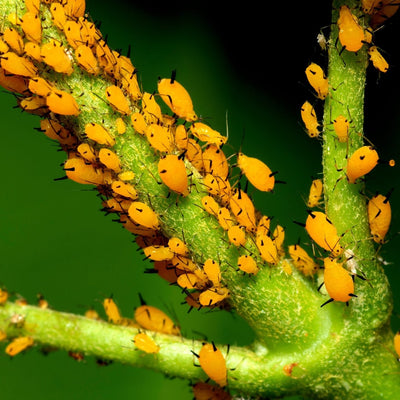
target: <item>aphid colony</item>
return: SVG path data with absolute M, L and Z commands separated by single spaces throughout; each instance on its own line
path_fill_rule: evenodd
M 380 24 L 396 12 L 399 6 L 398 2 L 386 1 L 368 1 L 362 1 L 361 14 L 370 15 L 371 18 L 368 26 L 363 26 L 360 21 L 365 21 L 367 18 L 360 18 L 355 15 L 355 10 L 351 10 L 347 5 L 340 6 L 337 27 L 332 27 L 332 29 L 338 29 L 338 39 L 339 43 L 326 43 L 324 50 L 329 46 L 336 48 L 340 55 L 345 51 L 355 53 L 361 50 L 363 46 L 367 46 L 369 58 L 372 64 L 379 72 L 384 73 L 388 71 L 389 65 L 376 46 L 372 44 L 373 34 L 373 30 Z M 323 100 L 329 95 L 333 94 L 329 91 L 330 85 L 323 69 L 316 63 L 312 62 L 308 66 L 305 71 L 306 76 L 309 83 L 315 91 L 315 95 L 318 99 Z M 321 124 L 319 123 L 315 108 L 310 102 L 305 101 L 301 108 L 301 117 L 307 133 L 311 138 L 315 138 L 319 137 Z M 350 115 L 336 115 L 331 122 L 334 133 L 341 144 L 347 142 L 349 138 L 351 119 Z
M 334 225 L 325 213 L 310 209 L 322 206 L 323 184 L 322 179 L 313 179 L 306 204 L 309 210 L 306 222 L 304 226 L 311 239 L 321 248 L 328 252 L 328 257 L 324 257 L 324 283 L 330 298 L 324 305 L 334 300 L 348 303 L 351 297 L 355 297 L 353 278 L 357 273 L 357 263 L 353 251 L 349 249 L 344 249 L 340 243 L 341 236 Z M 363 46 L 367 47 L 368 54 L 373 66 L 383 73 L 388 70 L 388 65 L 378 50 L 376 46 L 372 45 L 372 33 L 374 28 L 385 20 L 383 16 L 390 17 L 399 7 L 399 3 L 376 1 L 362 1 L 362 10 L 351 10 L 348 6 L 342 5 L 338 11 L 338 23 L 330 28 L 338 30 L 338 43 L 325 43 L 325 48 L 330 45 L 330 50 L 338 52 L 340 57 L 344 52 L 358 53 Z M 334 115 L 331 122 L 325 122 L 325 127 L 319 122 L 315 108 L 308 100 L 301 107 L 301 117 L 307 133 L 310 138 L 318 138 L 323 128 L 329 136 L 328 126 L 332 126 L 333 135 L 339 144 L 343 143 L 348 145 L 354 130 L 352 124 L 350 113 L 346 115 Z M 357 149 L 351 154 L 347 154 L 344 169 L 345 177 L 349 185 L 357 183 L 377 165 L 379 161 L 378 153 L 373 146 L 365 145 Z M 386 196 L 377 194 L 368 201 L 368 216 L 372 239 L 379 244 L 383 244 L 389 228 L 391 217 L 391 211 L 389 201 L 390 192 Z M 335 102 L 335 88 L 332 88 L 324 71 L 318 64 L 312 62 L 306 67 L 305 74 L 308 82 L 313 89 L 315 97 L 319 100 L 325 100 L 329 95 Z M 318 265 L 298 244 L 289 246 L 289 253 L 295 265 L 306 275 L 312 275 L 317 271 Z M 368 19 L 358 18 L 354 13 L 371 15 L 370 26 L 363 26 L 360 22 Z M 395 163 L 389 162 L 391 166 Z M 390 7 L 391 11 L 387 14 Z
M 21 336 L 17 337 L 14 337 L 7 345 L 5 349 L 5 353 L 11 357 L 13 357 L 34 345 L 34 339 L 30 336 Z M 24 324 L 25 320 L 24 316 L 20 314 L 14 314 L 10 319 L 9 324 L 14 326 L 19 327 Z M 4 305 L 9 298 L 9 292 L 4 288 L 0 288 L 0 307 Z M 38 307 L 42 309 L 48 308 L 48 303 L 40 293 L 38 296 Z M 5 331 L 0 330 L 0 342 L 7 340 L 7 335 Z M 26 300 L 20 298 L 15 301 L 16 304 L 23 306 L 27 304 Z
M 187 303 L 194 308 L 220 306 L 229 296 L 229 290 L 223 285 L 220 265 L 217 260 L 207 259 L 201 264 L 195 262 L 185 242 L 179 237 L 166 238 L 161 234 L 162 225 L 159 216 L 135 188 L 136 174 L 124 166 L 116 149 L 119 137 L 132 129 L 145 140 L 159 157 L 157 164 L 158 179 L 178 198 L 190 196 L 190 177 L 195 169 L 200 174 L 205 191 L 201 204 L 206 216 L 215 219 L 226 233 L 227 241 L 238 248 L 244 248 L 250 234 L 261 252 L 257 256 L 250 252 L 239 257 L 235 269 L 249 275 L 258 274 L 260 258 L 275 266 L 283 252 L 284 230 L 279 225 L 270 233 L 270 218 L 257 216 L 252 201 L 245 191 L 230 185 L 228 177 L 232 171 L 222 148 L 228 139 L 197 118 L 189 93 L 176 79 L 174 71 L 170 78 L 159 80 L 157 93 L 142 92 L 138 84 L 136 71 L 130 59 L 110 49 L 96 26 L 84 16 L 84 1 L 41 2 L 26 1 L 26 13 L 9 15 L 10 24 L 0 38 L 0 85 L 15 93 L 22 110 L 42 116 L 40 131 L 50 138 L 57 141 L 68 154 L 64 167 L 66 177 L 79 183 L 95 185 L 105 198 L 103 203 L 104 211 L 117 213 L 123 226 L 137 236 L 136 240 L 147 258 L 154 262 L 154 271 L 168 281 L 176 283 L 187 293 Z M 81 96 L 45 77 L 55 73 L 67 78 L 83 72 L 90 75 L 105 77 L 110 81 L 103 94 L 103 100 L 112 108 L 115 118 L 115 126 L 104 125 L 101 120 L 86 122 L 82 128 L 83 133 L 75 135 L 69 122 L 85 113 L 85 104 Z M 161 351 L 154 332 L 176 335 L 180 334 L 179 328 L 160 310 L 144 304 L 137 308 L 133 320 L 122 316 L 112 297 L 105 299 L 103 303 L 109 322 L 120 325 L 138 327 L 142 330 L 132 338 L 134 346 L 142 352 L 152 354 Z M 253 186 L 268 193 L 274 189 L 275 175 L 265 163 L 239 152 L 237 156 L 237 167 Z M 198 355 L 200 364 L 206 374 L 220 386 L 227 385 L 227 373 L 224 357 L 214 344 L 205 344 Z M 66 39 L 49 39 L 41 33 L 45 7 L 49 9 L 54 26 Z M 12 341 L 7 349 L 8 354 L 13 356 L 34 344 L 31 337 L 21 337 Z M 204 384 L 194 387 L 195 396 L 201 396 L 203 391 L 228 398 L 218 387 Z M 164 114 L 159 103 L 160 98 L 173 115 Z M 98 313 L 88 309 L 86 317 L 98 319 Z M 74 358 L 81 360 L 84 355 L 71 353 Z
M 141 305 L 134 310 L 133 318 L 124 318 L 112 296 L 105 298 L 102 304 L 109 323 L 126 326 L 138 329 L 138 333 L 133 336 L 132 341 L 135 349 L 147 354 L 158 354 L 162 348 L 157 342 L 157 333 L 177 336 L 181 335 L 180 329 L 169 316 L 159 309 L 146 303 L 139 294 Z M 200 382 L 192 387 L 195 396 L 200 396 L 204 393 L 209 394 L 215 393 L 220 398 L 229 399 L 230 395 L 223 390 L 227 383 L 227 369 L 225 357 L 214 343 L 203 343 L 199 353 L 191 352 L 198 358 L 200 366 L 208 377 L 214 381 L 218 386 Z M 13 357 L 36 344 L 31 336 L 21 336 L 11 339 L 5 349 L 6 354 Z M 26 321 L 23 315 L 17 314 L 9 322 L 21 328 Z M 101 321 L 99 314 L 91 307 L 85 313 L 85 318 Z M 0 308 L 9 298 L 9 292 L 5 289 L 0 287 Z M 48 308 L 48 303 L 40 293 L 38 299 L 38 307 L 44 309 Z M 70 351 L 68 355 L 78 361 L 84 360 L 84 354 Z M 14 303 L 25 307 L 28 303 L 25 299 L 19 298 Z M 7 340 L 7 334 L 0 330 L 0 342 Z M 97 360 L 103 362 L 107 365 L 107 360 Z M 177 241 L 176 246 L 181 246 Z
M 226 233 L 227 243 L 244 250 L 248 241 L 256 244 L 259 254 L 249 250 L 239 258 L 235 268 L 251 275 L 257 275 L 260 259 L 275 266 L 283 254 L 284 229 L 278 225 L 274 231 L 269 232 L 269 219 L 257 217 L 252 201 L 246 192 L 239 187 L 231 186 L 228 179 L 232 169 L 222 149 L 227 138 L 200 120 L 195 111 L 189 93 L 176 79 L 175 70 L 169 78 L 159 79 L 156 93 L 148 93 L 141 90 L 137 80 L 136 70 L 129 58 L 109 48 L 100 31 L 84 14 L 85 1 L 27 2 L 25 12 L 8 15 L 10 26 L 5 28 L 0 40 L 0 84 L 15 93 L 20 107 L 29 112 L 42 116 L 40 131 L 53 140 L 57 140 L 69 156 L 64 165 L 66 177 L 79 183 L 95 185 L 104 198 L 103 205 L 106 213 L 117 213 L 122 226 L 137 236 L 137 242 L 160 276 L 180 286 L 188 295 L 187 301 L 192 306 L 200 307 L 220 305 L 230 294 L 223 284 L 218 260 L 206 259 L 200 264 L 194 261 L 182 238 L 165 238 L 162 233 L 162 224 L 148 197 L 138 191 L 135 184 L 139 177 L 122 163 L 116 146 L 120 136 L 133 129 L 139 137 L 147 142 L 158 157 L 156 179 L 177 197 L 188 197 L 191 190 L 191 177 L 196 170 L 201 176 L 205 195 L 199 204 L 210 217 L 215 219 Z M 112 126 L 104 124 L 101 119 L 83 124 L 81 133 L 74 134 L 70 124 L 74 117 L 84 115 L 85 105 L 82 96 L 60 87 L 45 77 L 47 71 L 67 77 L 84 73 L 95 76 L 100 75 L 109 81 L 102 95 L 102 100 L 111 107 L 116 123 Z M 275 184 L 275 173 L 262 161 L 238 152 L 236 167 L 256 189 L 271 193 Z M 53 24 L 61 35 L 61 39 L 49 39 L 41 33 L 45 9 L 49 10 Z M 160 100 L 172 115 L 163 113 Z
M 67 177 L 79 183 L 96 185 L 100 193 L 106 198 L 103 203 L 105 211 L 116 213 L 124 227 L 137 236 L 137 243 L 143 250 L 146 257 L 154 262 L 154 271 L 171 283 L 175 283 L 188 293 L 187 301 L 191 307 L 219 306 L 230 294 L 222 282 L 221 267 L 217 260 L 207 259 L 201 264 L 194 261 L 184 241 L 180 238 L 164 238 L 159 216 L 135 188 L 135 173 L 124 166 L 114 148 L 119 139 L 130 127 L 147 142 L 159 157 L 157 165 L 158 177 L 170 192 L 182 197 L 188 197 L 191 189 L 190 180 L 194 168 L 202 177 L 202 183 L 209 193 L 201 199 L 201 205 L 205 212 L 215 219 L 226 233 L 228 243 L 248 252 L 238 258 L 236 268 L 247 274 L 256 275 L 261 260 L 271 265 L 277 265 L 284 254 L 283 246 L 284 230 L 279 224 L 270 231 L 270 218 L 258 215 L 249 196 L 240 186 L 232 187 L 228 179 L 231 169 L 222 148 L 228 139 L 200 120 L 195 112 L 190 95 L 176 79 L 175 70 L 169 78 L 159 79 L 156 93 L 143 92 L 138 83 L 136 70 L 129 58 L 109 48 L 96 26 L 85 17 L 85 1 L 65 1 L 57 2 L 26 1 L 26 12 L 9 15 L 10 26 L 5 28 L 0 39 L 0 84 L 17 94 L 20 107 L 29 112 L 43 116 L 39 129 L 47 136 L 59 142 L 69 156 L 63 167 Z M 83 109 L 78 96 L 61 89 L 38 74 L 42 66 L 61 75 L 70 76 L 83 70 L 86 74 L 105 76 L 110 82 L 103 92 L 103 99 L 115 112 L 115 126 L 106 126 L 100 121 L 87 122 L 83 128 L 83 142 L 62 122 L 69 120 L 64 117 L 80 115 Z M 370 30 L 362 28 L 357 18 L 346 5 L 339 9 L 338 29 L 341 51 L 357 52 L 365 44 L 371 44 Z M 324 213 L 312 211 L 307 219 L 306 229 L 312 240 L 333 257 L 339 257 L 343 252 L 336 229 Z M 275 188 L 275 173 L 263 162 L 239 152 L 237 156 L 237 168 L 257 190 L 269 192 Z M 354 183 L 377 165 L 379 157 L 375 149 L 364 145 L 347 158 L 346 175 L 349 184 Z M 375 241 L 383 243 L 390 221 L 390 208 L 387 197 L 385 201 L 376 196 L 369 204 L 371 231 Z M 329 83 L 322 68 L 314 62 L 305 69 L 306 76 L 318 99 L 323 100 L 331 93 Z M 289 253 L 295 266 L 307 276 L 316 272 L 316 264 L 299 245 L 289 246 Z M 313 107 L 307 100 L 301 108 L 301 115 L 310 137 L 319 137 L 320 125 Z M 48 8 L 55 26 L 65 39 L 47 39 L 42 34 L 43 8 Z M 343 143 L 349 140 L 350 118 L 339 114 L 332 123 L 339 142 Z M 320 205 L 322 194 L 322 180 L 314 180 L 310 189 L 308 208 Z M 370 46 L 369 52 L 374 65 L 382 65 L 375 46 Z M 247 249 L 246 245 L 249 240 L 256 244 L 258 255 Z M 160 98 L 173 115 L 165 114 L 158 102 Z M 380 6 L 369 8 L 369 14 L 377 13 Z
M 159 216 L 135 188 L 136 174 L 124 166 L 114 148 L 119 139 L 130 127 L 147 142 L 159 157 L 157 165 L 158 176 L 162 184 L 178 197 L 187 197 L 191 191 L 190 177 L 195 169 L 202 177 L 202 183 L 209 193 L 200 200 L 203 210 L 217 221 L 226 234 L 228 243 L 247 252 L 238 258 L 236 268 L 250 275 L 257 275 L 261 260 L 271 265 L 277 265 L 284 255 L 283 244 L 285 233 L 280 224 L 270 231 L 270 218 L 258 215 L 248 194 L 240 186 L 232 187 L 228 179 L 232 169 L 222 149 L 228 139 L 197 118 L 189 92 L 176 80 L 175 70 L 169 78 L 159 79 L 156 93 L 143 92 L 138 84 L 136 70 L 128 58 L 109 48 L 96 26 L 84 16 L 84 2 L 65 1 L 30 4 L 26 3 L 27 12 L 21 15 L 9 15 L 10 27 L 5 28 L 0 40 L 0 84 L 17 94 L 19 104 L 24 110 L 43 116 L 39 129 L 47 136 L 59 142 L 68 155 L 64 168 L 67 177 L 79 183 L 96 185 L 99 191 L 105 198 L 103 205 L 106 212 L 118 213 L 121 224 L 137 236 L 137 243 L 143 250 L 146 257 L 154 262 L 154 271 L 169 282 L 178 284 L 188 295 L 186 299 L 190 307 L 220 306 L 229 296 L 229 290 L 222 284 L 221 267 L 217 260 L 207 259 L 201 264 L 195 262 L 182 238 L 164 238 Z M 79 97 L 59 88 L 39 75 L 39 69 L 43 65 L 59 74 L 67 76 L 81 72 L 74 62 L 88 74 L 106 76 L 111 82 L 104 90 L 103 99 L 115 112 L 115 126 L 106 126 L 100 121 L 87 122 L 83 128 L 83 142 L 62 122 L 65 117 L 79 115 L 82 111 Z M 236 166 L 252 185 L 260 191 L 271 192 L 275 184 L 275 173 L 262 161 L 238 152 Z M 313 240 L 332 255 L 339 256 L 343 250 L 329 220 L 316 212 L 311 214 L 305 227 Z M 377 151 L 365 145 L 348 158 L 346 172 L 347 179 L 351 184 L 370 171 L 378 162 Z M 318 98 L 324 100 L 329 93 L 329 83 L 321 67 L 313 63 L 306 68 L 306 75 Z M 296 267 L 306 275 L 316 272 L 316 265 L 300 246 L 289 246 L 289 253 Z M 65 36 L 65 40 L 46 40 L 41 34 L 42 7 L 49 7 L 53 23 Z M 319 125 L 313 106 L 306 101 L 302 108 L 302 117 L 310 137 L 319 137 Z M 350 122 L 344 116 L 337 116 L 332 123 L 340 143 L 348 140 Z M 307 204 L 311 208 L 319 205 L 322 194 L 322 182 L 314 179 Z M 384 237 L 381 220 L 388 214 L 377 211 L 374 217 L 374 238 L 382 242 Z M 340 25 L 346 27 L 349 10 L 342 7 Z M 158 101 L 160 97 L 173 115 L 164 114 Z M 348 51 L 358 51 L 347 42 L 340 43 Z M 257 246 L 258 254 L 248 249 L 249 240 Z

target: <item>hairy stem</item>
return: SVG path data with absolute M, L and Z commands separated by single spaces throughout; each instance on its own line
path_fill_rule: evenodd
M 339 233 L 343 234 L 342 243 L 355 254 L 354 261 L 359 265 L 359 274 L 363 273 L 368 280 L 362 281 L 356 278 L 356 287 L 357 301 L 352 302 L 350 320 L 359 330 L 360 322 L 367 329 L 376 329 L 387 323 L 392 311 L 392 298 L 390 288 L 382 267 L 376 260 L 376 252 L 369 228 L 363 182 L 352 184 L 347 181 L 345 171 L 347 159 L 357 149 L 363 145 L 363 125 L 365 80 L 368 57 L 365 46 L 356 53 L 345 51 L 341 52 L 341 46 L 338 42 L 338 29 L 337 24 L 333 23 L 329 51 L 329 67 L 328 76 L 331 88 L 330 93 L 325 103 L 323 156 L 325 203 L 327 214 L 337 228 Z M 337 139 L 332 126 L 332 120 L 340 115 L 345 115 L 350 121 L 349 141 L 341 144 Z M 343 4 L 348 4 L 352 9 L 359 4 L 354 1 L 350 2 L 336 1 L 333 5 L 333 22 L 337 21 L 339 8 Z

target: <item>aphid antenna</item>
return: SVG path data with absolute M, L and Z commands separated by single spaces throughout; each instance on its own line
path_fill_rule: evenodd
M 127 58 L 130 58 L 131 52 L 131 44 L 129 43 L 126 55 Z
M 378 148 L 371 142 L 372 141 L 368 139 L 365 135 L 364 133 L 363 138 L 363 139 L 367 141 L 369 145 L 373 147 L 374 149 Z M 362 135 L 360 134 L 359 134 L 360 136 Z M 379 160 L 378 161 L 379 163 Z
M 102 299 L 95 299 L 95 302 L 103 303 L 103 302 L 105 298 L 109 298 L 113 299 L 113 294 L 111 294 L 111 295 L 107 297 L 108 296 L 103 293 L 105 292 L 101 292 L 100 294 L 102 297 Z
M 99 95 L 94 91 L 92 93 L 99 99 L 104 102 L 104 103 L 108 105 L 108 102 Z
M 202 332 L 196 330 L 192 330 L 192 334 L 193 333 L 199 336 L 203 341 L 208 342 L 208 338 L 206 334 Z
M 180 322 L 179 324 L 179 319 L 177 315 L 176 310 L 169 304 L 165 303 L 165 301 L 162 301 L 162 305 L 163 304 L 165 308 L 168 312 L 173 318 L 176 323 L 174 321 L 174 325 L 180 328 L 181 326 Z
M 171 75 L 170 82 L 172 84 L 174 83 L 176 79 L 176 75 L 177 73 L 176 69 L 174 69 L 171 71 Z
M 300 222 L 293 220 L 292 222 L 304 228 L 305 228 L 306 224 L 305 226 L 305 223 Z
M 144 273 L 149 274 L 155 274 L 159 272 L 156 269 L 152 268 L 146 268 L 144 271 Z
M 141 306 L 146 305 L 147 305 L 147 304 L 143 297 L 141 293 L 139 292 L 138 294 L 141 305 Z
M 66 176 L 64 176 L 57 178 L 53 178 L 53 181 L 59 181 L 68 179 L 68 176 L 64 175 Z

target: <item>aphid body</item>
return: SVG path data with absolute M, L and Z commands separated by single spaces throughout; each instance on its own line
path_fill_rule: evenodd
M 333 120 L 333 124 L 334 130 L 337 136 L 340 143 L 348 142 L 350 124 L 348 120 L 345 116 L 341 115 L 340 115 Z
M 142 202 L 136 201 L 132 202 L 128 210 L 128 214 L 131 219 L 135 222 L 147 228 L 158 230 L 160 227 L 158 217 L 156 213 L 146 204 Z
M 317 93 L 317 97 L 322 100 L 324 100 L 328 94 L 329 90 L 329 86 L 327 77 L 322 69 L 317 63 L 312 63 L 306 68 L 305 73 L 309 83 Z
M 122 320 L 122 317 L 118 308 L 114 300 L 110 297 L 111 298 L 105 298 L 103 302 L 103 306 L 109 322 L 116 324 L 120 324 Z
M 238 267 L 241 271 L 246 272 L 246 273 L 251 275 L 255 275 L 258 273 L 259 269 L 255 260 L 249 255 L 243 255 L 239 257 L 238 262 Z
M 376 46 L 371 46 L 368 50 L 369 57 L 373 64 L 375 68 L 384 73 L 388 71 L 389 65 L 385 59 L 379 51 Z
M 238 224 L 244 226 L 248 232 L 256 233 L 256 222 L 255 209 L 253 204 L 251 200 L 247 194 L 243 191 L 238 188 L 230 198 L 229 202 L 230 208 L 232 212 L 236 218 Z
M 314 179 L 311 184 L 307 203 L 307 207 L 312 208 L 316 207 L 320 204 L 323 191 L 323 183 L 321 179 Z
M 339 29 L 339 40 L 343 47 L 345 47 L 347 51 L 355 52 L 359 51 L 363 45 L 365 39 L 364 30 L 360 25 L 357 18 L 351 11 L 347 5 L 342 5 L 339 11 L 339 18 L 337 22 Z
M 361 148 L 357 149 L 347 161 L 346 174 L 349 183 L 355 183 L 356 180 L 361 177 L 368 173 L 378 164 L 379 158 L 378 154 L 374 148 L 370 146 L 362 146 Z
M 369 200 L 367 208 L 368 212 L 369 225 L 374 241 L 381 244 L 384 243 L 384 239 L 389 229 L 391 221 L 391 207 L 389 201 L 388 195 L 386 196 L 379 194 L 377 194 Z
M 176 155 L 169 154 L 160 158 L 158 165 L 158 171 L 162 181 L 168 188 L 177 193 L 185 197 L 189 194 L 188 187 L 188 179 L 187 175 L 186 168 L 184 161 Z
M 204 343 L 200 351 L 198 356 L 200 365 L 209 378 L 215 381 L 219 386 L 223 387 L 227 385 L 227 374 L 226 361 L 220 350 L 216 347 L 214 343 Z
M 174 335 L 180 335 L 180 330 L 168 316 L 162 311 L 155 307 L 147 305 L 142 305 L 135 309 L 134 317 L 136 321 L 141 327 L 145 329 L 167 334 Z
M 338 256 L 342 254 L 344 250 L 340 243 L 340 238 L 337 232 L 336 228 L 323 212 L 313 211 L 309 213 L 306 221 L 305 228 L 311 239 L 315 241 L 319 246 L 328 251 L 333 255 Z
M 314 107 L 307 101 L 302 105 L 301 110 L 301 117 L 302 119 L 308 134 L 310 138 L 313 138 L 318 137 L 320 132 L 318 128 L 319 128 L 320 124 L 318 122 Z
M 222 136 L 219 132 L 213 129 L 207 125 L 201 122 L 195 122 L 191 125 L 190 130 L 193 135 L 200 140 L 209 144 L 214 144 L 219 147 L 226 143 L 227 137 Z
M 159 352 L 160 348 L 150 336 L 143 332 L 139 332 L 141 333 L 136 334 L 133 340 L 134 343 L 137 348 L 149 354 L 155 354 Z
M 254 187 L 256 187 L 258 190 L 268 192 L 273 190 L 275 183 L 275 179 L 274 175 L 268 166 L 264 163 L 256 158 L 246 156 L 242 153 L 238 153 L 237 159 L 238 161 L 238 165 L 242 172 Z
M 193 108 L 193 104 L 190 96 L 186 89 L 179 83 L 174 79 L 174 73 L 171 79 L 161 79 L 158 83 L 158 91 L 164 101 L 171 110 L 179 117 L 184 119 L 189 122 L 196 121 L 198 118 Z
M 328 257 L 324 259 L 324 283 L 329 296 L 330 296 L 330 300 L 324 303 L 321 307 L 331 301 L 347 302 L 353 297 L 355 297 L 354 292 L 354 283 L 352 277 L 346 269 L 341 266 L 343 265 L 332 258 Z
M 7 346 L 5 350 L 6 354 L 7 354 L 12 357 L 13 357 L 23 351 L 29 347 L 33 346 L 34 342 L 33 338 L 31 337 L 17 337 L 12 340 Z
M 306 251 L 297 244 L 288 246 L 289 254 L 293 261 L 293 263 L 304 275 L 309 276 L 313 275 L 318 269 L 318 264 L 310 257 Z

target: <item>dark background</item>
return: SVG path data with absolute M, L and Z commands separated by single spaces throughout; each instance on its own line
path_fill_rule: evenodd
M 295 243 L 299 237 L 307 240 L 303 230 L 291 221 L 305 219 L 305 199 L 313 176 L 321 172 L 321 149 L 319 141 L 310 139 L 304 132 L 300 117 L 300 106 L 307 99 L 314 100 L 303 71 L 311 61 L 323 63 L 325 59 L 316 41 L 317 33 L 330 23 L 330 2 L 318 0 L 303 2 L 268 2 L 266 11 L 250 0 L 237 6 L 206 3 L 155 2 L 105 1 L 87 0 L 87 7 L 93 19 L 100 22 L 103 34 L 108 35 L 110 47 L 126 52 L 130 44 L 133 63 L 138 69 L 143 88 L 150 92 L 155 90 L 158 76 L 168 77 L 173 69 L 177 69 L 177 78 L 190 92 L 197 112 L 214 128 L 226 134 L 225 116 L 228 111 L 229 145 L 223 149 L 230 155 L 241 147 L 246 154 L 262 159 L 288 184 L 278 186 L 273 194 L 254 193 L 256 207 L 265 214 L 274 216 L 286 229 L 286 244 Z M 43 293 L 54 309 L 82 313 L 92 305 L 103 315 L 101 300 L 112 293 L 125 316 L 132 316 L 133 308 L 139 304 L 138 293 L 142 293 L 149 304 L 157 306 L 176 316 L 185 335 L 191 337 L 194 331 L 200 331 L 216 342 L 244 345 L 252 341 L 252 332 L 238 317 L 224 312 L 193 312 L 187 315 L 180 290 L 151 275 L 142 273 L 149 265 L 138 252 L 131 235 L 99 211 L 102 203 L 92 190 L 69 181 L 53 181 L 64 174 L 60 165 L 65 159 L 65 154 L 57 151 L 57 145 L 32 128 L 39 126 L 39 119 L 12 108 L 16 103 L 12 95 L 2 91 L 0 95 L 2 123 L 2 141 L 0 163 L 2 174 L 0 241 L 0 283 L 24 296 L 31 303 L 35 303 L 37 293 Z M 144 399 L 191 399 L 192 395 L 186 381 L 166 379 L 160 374 L 117 364 L 100 368 L 91 357 L 79 364 L 60 351 L 44 357 L 36 348 L 11 360 L 0 352 L 0 383 L 2 399 L 37 398 L 42 400 L 131 398 Z M 368 191 L 385 193 L 394 186 L 392 198 L 393 221 L 388 242 L 380 253 L 390 263 L 386 268 L 393 287 L 396 310 L 400 310 L 400 276 L 395 262 L 399 245 L 399 140 L 398 136 L 399 118 L 399 15 L 376 34 L 375 41 L 382 49 L 390 64 L 389 73 L 380 75 L 370 66 L 366 96 L 366 135 L 377 147 L 382 158 L 396 158 L 398 167 L 378 166 L 368 177 Z M 393 328 L 400 329 L 400 318 L 393 317 Z

